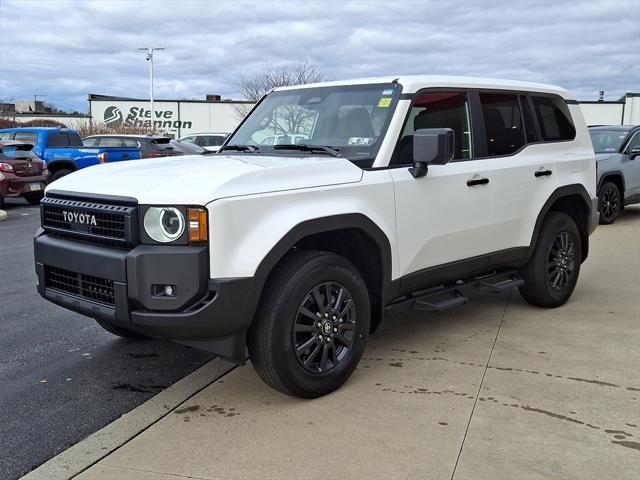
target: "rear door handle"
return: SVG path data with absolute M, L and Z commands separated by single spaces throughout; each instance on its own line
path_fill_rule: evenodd
M 553 175 L 551 170 L 537 170 L 534 174 L 535 177 L 540 177 Z
M 489 183 L 489 179 L 487 178 L 476 176 L 466 182 L 467 186 L 472 187 L 472 186 L 488 184 Z

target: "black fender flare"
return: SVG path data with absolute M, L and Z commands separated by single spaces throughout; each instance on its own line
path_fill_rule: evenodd
M 581 197 L 587 210 L 587 223 L 592 217 L 592 199 L 583 184 L 572 184 L 559 187 L 550 195 L 540 211 L 536 220 L 530 244 L 526 256 L 527 260 L 531 258 L 535 250 L 543 223 L 545 218 L 553 206 L 559 199 L 577 194 Z M 589 234 L 592 230 L 591 226 L 587 225 L 587 234 L 586 236 L 587 242 L 585 251 L 588 252 L 588 238 Z M 587 257 L 584 254 L 583 260 Z
M 604 172 L 598 181 L 596 191 L 599 193 L 603 183 L 609 178 L 613 176 L 618 176 L 621 178 L 623 191 L 619 193 L 624 194 L 626 187 L 625 178 L 622 171 L 618 170 L 609 170 Z
M 382 275 L 382 302 L 387 301 L 391 286 L 392 257 L 389 239 L 379 226 L 368 217 L 362 214 L 352 213 L 317 218 L 302 222 L 295 226 L 284 235 L 261 261 L 252 280 L 246 299 L 243 311 L 241 324 L 246 328 L 252 323 L 263 291 L 269 275 L 282 258 L 302 239 L 311 235 L 345 229 L 358 229 L 371 238 L 380 250 L 382 261 L 381 269 Z

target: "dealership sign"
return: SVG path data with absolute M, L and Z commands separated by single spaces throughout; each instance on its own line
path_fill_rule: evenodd
M 119 125 L 141 127 L 151 127 L 151 110 L 143 107 L 133 106 L 124 112 L 119 106 L 111 105 L 104 110 L 104 120 L 105 124 Z M 174 117 L 174 111 L 170 110 L 155 110 L 153 125 L 156 128 L 173 129 L 188 129 L 192 128 L 192 121 L 182 121 Z

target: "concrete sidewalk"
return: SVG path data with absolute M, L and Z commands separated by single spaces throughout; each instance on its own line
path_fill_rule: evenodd
M 465 307 L 440 314 L 415 313 L 387 319 L 380 331 L 371 339 L 359 368 L 344 387 L 327 397 L 309 401 L 284 396 L 266 387 L 249 366 L 237 368 L 75 478 L 84 479 L 300 479 L 520 479 L 640 479 L 640 208 L 629 208 L 613 226 L 600 227 L 592 239 L 591 256 L 583 267 L 577 289 L 567 306 L 551 311 L 528 306 L 515 290 L 510 295 L 482 297 Z

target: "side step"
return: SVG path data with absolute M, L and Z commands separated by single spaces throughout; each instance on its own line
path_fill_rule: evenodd
M 479 291 L 497 294 L 516 288 L 524 284 L 517 271 L 496 272 L 480 277 L 472 277 L 465 280 L 460 280 L 448 285 L 442 285 L 419 291 L 413 292 L 387 305 L 385 309 L 387 313 L 395 313 L 410 310 L 437 312 L 443 311 L 469 302 L 468 294 Z

